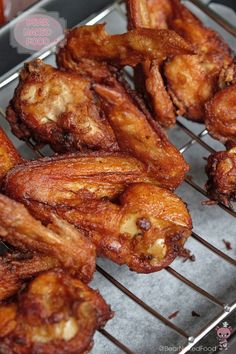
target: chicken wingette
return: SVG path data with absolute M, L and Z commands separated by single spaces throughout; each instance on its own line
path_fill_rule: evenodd
M 20 74 L 20 80 L 6 113 L 7 119 L 11 126 L 12 132 L 19 138 L 25 140 L 33 139 L 36 143 L 43 144 L 49 144 L 55 151 L 60 152 L 83 150 L 99 150 L 114 151 L 119 149 L 113 132 L 106 120 L 96 101 L 93 93 L 90 88 L 91 84 L 89 80 L 77 74 L 64 72 L 44 63 L 40 60 L 35 60 L 25 65 Z
M 101 161 L 99 173 L 95 171 L 89 186 L 84 185 L 83 180 L 76 184 L 75 171 L 75 165 L 68 159 L 60 160 L 60 156 L 57 160 L 30 162 L 10 171 L 6 178 L 4 187 L 7 194 L 13 198 L 24 203 L 35 216 L 46 222 L 52 212 L 76 226 L 87 237 L 91 240 L 96 247 L 98 254 L 109 258 L 119 264 L 127 264 L 133 270 L 146 273 L 159 270 L 171 263 L 181 250 L 185 241 L 191 233 L 191 219 L 184 203 L 178 197 L 168 190 L 158 187 L 150 183 L 132 183 L 127 188 L 127 181 L 121 178 L 116 188 L 111 174 L 102 166 L 103 162 L 100 158 L 96 160 L 97 164 Z M 107 186 L 102 185 L 100 189 L 97 183 L 96 177 L 104 179 Z M 84 181 L 90 180 L 89 174 L 84 172 Z M 109 177 L 111 182 L 111 188 L 109 188 Z M 29 180 L 33 183 L 25 183 Z
M 93 336 L 96 330 L 105 324 L 113 315 L 109 307 L 99 293 L 90 288 L 79 280 L 74 278 L 62 271 L 56 270 L 43 273 L 30 282 L 27 287 L 20 292 L 15 299 L 0 305 L 0 354 L 34 354 L 38 353 L 51 354 L 67 353 L 68 354 L 81 354 L 88 353 L 91 349 L 93 345 Z
M 140 108 L 135 98 L 131 97 L 120 83 L 112 77 L 105 86 L 100 84 L 95 85 L 95 89 L 101 98 L 104 110 L 109 121 L 115 133 L 121 150 L 132 155 L 144 163 L 147 167 L 150 176 L 156 179 L 160 186 L 173 190 L 179 186 L 183 181 L 189 167 L 184 158 L 175 147 L 171 144 L 166 135 L 159 125 L 149 115 L 144 113 Z
M 48 227 L 43 226 L 40 221 L 33 218 L 26 209 L 24 205 L 10 199 L 6 196 L 0 194 L 0 239 L 6 242 L 20 250 L 25 251 L 37 252 L 57 259 L 59 264 L 68 269 L 70 273 L 75 275 L 87 282 L 90 281 L 95 270 L 95 249 L 91 242 L 82 234 L 71 225 L 64 221 L 59 219 L 56 215 L 51 214 L 48 220 L 49 224 Z

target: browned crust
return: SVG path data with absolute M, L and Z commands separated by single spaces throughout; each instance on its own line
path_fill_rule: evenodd
M 205 108 L 205 123 L 209 133 L 212 137 L 219 140 L 224 143 L 228 140 L 234 141 L 236 144 L 236 85 L 232 85 L 222 90 L 215 94 L 211 100 L 206 103 Z
M 33 138 L 37 143 L 48 144 L 56 151 L 61 152 L 92 149 L 93 150 L 101 150 L 114 151 L 119 149 L 112 130 L 99 107 L 90 88 L 91 84 L 89 80 L 73 72 L 63 72 L 48 65 L 39 60 L 36 60 L 25 65 L 20 74 L 20 82 L 16 89 L 13 97 L 7 110 L 7 119 L 11 126 L 13 132 L 19 139 L 26 140 Z
M 90 281 L 95 270 L 95 249 L 91 242 L 85 238 L 82 234 L 71 225 L 60 219 L 53 214 L 49 215 L 49 220 L 50 224 L 46 227 L 32 217 L 23 205 L 10 199 L 6 196 L 0 195 L 0 238 L 17 248 L 24 251 L 37 252 L 56 258 L 61 265 L 72 273 L 78 276 L 87 282 Z
M 54 270 L 41 274 L 30 283 L 26 289 L 19 293 L 17 299 L 5 305 L 0 306 L 0 353 L 32 354 L 40 353 L 49 354 L 57 354 L 61 353 L 76 354 L 83 353 L 91 348 L 93 343 L 92 340 L 95 330 L 105 324 L 113 315 L 109 307 L 105 302 L 99 293 L 89 288 L 79 280 L 72 278 L 67 274 L 61 271 Z M 65 323 L 74 323 L 70 327 L 66 327 Z
M 231 205 L 230 204 L 230 200 L 236 200 L 236 148 L 232 146 L 232 148 L 226 151 L 217 152 L 210 155 L 208 159 L 206 168 L 206 172 L 208 176 L 208 180 L 206 186 L 209 196 L 214 200 L 221 202 L 227 206 Z

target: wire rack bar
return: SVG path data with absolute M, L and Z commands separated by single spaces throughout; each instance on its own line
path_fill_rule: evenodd
M 194 133 L 184 125 L 184 124 L 177 120 L 176 124 L 188 135 L 193 139 L 181 147 L 180 152 L 183 153 L 195 143 L 197 142 L 207 150 L 211 153 L 214 153 L 215 151 L 211 146 L 204 142 L 201 138 L 207 135 L 208 135 L 208 133 L 207 129 L 205 129 L 198 135 L 197 135 Z M 189 145 L 190 143 L 190 147 Z
M 167 326 L 169 327 L 180 335 L 186 338 L 189 338 L 189 335 L 182 329 L 177 326 L 160 314 L 155 310 L 131 292 L 117 280 L 104 270 L 104 269 L 97 265 L 97 271 L 101 274 L 115 286 L 126 295 L 136 303 L 156 318 L 158 319 Z
M 208 6 L 199 0 L 187 0 L 190 2 L 200 9 L 203 12 L 212 19 L 224 29 L 232 35 L 236 37 L 236 27 L 234 26 Z
M 206 247 L 217 255 L 222 258 L 229 263 L 234 266 L 236 266 L 236 260 L 232 258 L 212 245 L 212 244 L 208 242 L 196 233 L 194 232 L 192 232 L 192 237 L 200 243 Z
M 168 266 L 165 270 L 179 280 L 184 283 L 189 287 L 193 289 L 195 292 L 199 293 L 210 300 L 213 303 L 223 308 L 225 307 L 225 304 L 223 303 L 214 296 L 210 294 L 206 291 L 192 282 L 188 279 L 176 271 L 172 268 Z
M 110 341 L 117 347 L 123 351 L 124 352 L 128 354 L 136 354 L 132 351 L 126 346 L 104 329 L 99 329 L 98 331 Z

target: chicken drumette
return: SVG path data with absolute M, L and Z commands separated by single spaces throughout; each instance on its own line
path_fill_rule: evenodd
M 88 352 L 92 347 L 93 343 L 92 339 L 95 331 L 106 323 L 113 315 L 109 307 L 98 292 L 93 290 L 79 280 L 72 277 L 60 270 L 56 270 L 46 272 L 38 276 L 22 291 L 18 293 L 16 299 L 9 301 L 5 304 L 0 305 L 0 354 L 34 354 L 38 353 L 51 354 L 67 353 L 70 354 L 83 354 Z

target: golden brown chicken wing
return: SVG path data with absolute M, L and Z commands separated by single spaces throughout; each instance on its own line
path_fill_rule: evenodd
M 18 200 L 22 201 L 37 217 L 47 221 L 49 212 L 54 212 L 76 226 L 95 244 L 98 254 L 108 257 L 118 264 L 126 264 L 133 270 L 146 273 L 159 270 L 171 263 L 180 251 L 183 244 L 191 232 L 191 219 L 183 202 L 172 193 L 149 183 L 134 184 L 125 189 L 126 182 L 119 179 L 119 189 L 114 189 L 114 178 L 110 177 L 112 188 L 102 189 L 102 196 L 110 198 L 120 190 L 122 183 L 125 191 L 119 199 L 117 198 L 112 202 L 106 198 L 102 198 L 96 183 L 91 182 L 90 187 L 92 193 L 85 192 L 83 183 L 77 185 L 72 172 L 68 174 L 68 179 L 64 176 L 62 180 L 62 185 L 58 184 L 53 187 L 53 196 L 51 192 L 51 180 L 55 180 L 62 168 L 62 164 L 57 164 L 58 168 L 51 168 L 51 175 L 49 175 L 50 165 L 43 164 L 28 163 L 25 167 L 21 166 L 7 176 L 5 187 L 6 193 Z M 70 188 L 76 190 L 76 196 L 63 190 L 64 181 L 68 181 Z M 108 175 L 104 169 L 104 181 L 109 185 Z M 33 180 L 32 184 L 24 182 L 28 179 Z M 72 171 L 70 167 L 67 171 Z
M 230 148 L 226 151 L 217 152 L 212 154 L 209 156 L 206 168 L 206 172 L 208 176 L 208 180 L 206 186 L 206 188 L 211 198 L 221 202 L 227 206 L 230 206 L 230 200 L 236 200 L 236 145 Z
M 74 73 L 66 73 L 45 64 L 39 60 L 34 61 L 26 64 L 20 75 L 20 81 L 18 86 L 7 110 L 7 118 L 11 126 L 13 133 L 20 139 L 26 140 L 32 137 L 36 142 L 41 143 L 50 144 L 53 149 L 60 152 L 91 149 L 113 151 L 118 149 L 114 134 L 95 101 L 94 95 L 90 89 L 90 83 L 86 78 Z
M 228 140 L 234 141 L 236 145 L 236 84 L 224 89 L 218 92 L 211 100 L 206 103 L 205 108 L 205 123 L 207 128 L 209 132 L 212 137 L 219 140 L 224 143 Z
M 102 98 L 104 110 L 116 136 L 121 150 L 134 156 L 147 165 L 150 175 L 156 179 L 160 186 L 173 190 L 182 182 L 189 168 L 183 157 L 175 147 L 171 144 L 160 126 L 140 109 L 137 102 L 129 96 L 124 87 L 115 80 L 111 79 L 104 85 L 95 85 L 95 90 Z
M 0 302 L 14 295 L 21 287 L 25 281 L 30 279 L 35 276 L 44 271 L 52 269 L 60 266 L 60 262 L 55 258 L 48 256 L 26 252 L 13 251 L 13 252 L 5 254 L 0 257 Z
M 84 353 L 90 350 L 93 344 L 92 338 L 96 330 L 107 322 L 113 315 L 109 307 L 98 292 L 91 289 L 79 280 L 71 277 L 65 273 L 60 271 L 50 271 L 40 275 L 30 283 L 26 289 L 19 293 L 16 300 L 0 306 L 0 354 L 34 354 L 38 353 L 51 354 L 58 354 L 62 353 L 75 354 Z
M 8 174 L 5 181 L 5 190 L 16 200 L 19 193 L 14 193 L 19 189 L 21 198 L 23 197 L 26 204 L 28 199 L 43 202 L 47 208 L 46 203 L 57 206 L 62 205 L 72 207 L 76 207 L 82 203 L 84 197 L 94 199 L 108 198 L 113 201 L 129 184 L 139 182 L 156 183 L 154 178 L 148 177 L 146 166 L 134 158 L 123 154 L 95 153 L 88 154 L 71 154 L 39 159 L 35 161 L 31 161 L 21 165 Z
M 149 105 L 153 113 L 153 117 L 164 127 L 167 128 L 173 125 L 176 119 L 175 114 L 174 107 L 169 95 L 166 90 L 164 82 L 160 72 L 160 63 L 154 59 L 153 61 L 147 60 L 135 69 L 134 77 L 136 89 L 141 93 L 142 93 Z M 154 28 L 163 29 L 167 28 L 165 17 L 170 10 L 170 5 L 167 0 L 158 1 L 136 0 L 128 0 L 126 1 L 128 16 L 128 25 L 129 29 L 140 28 Z
M 177 56 L 169 61 L 165 64 L 164 73 L 167 81 L 168 89 L 174 103 L 178 109 L 178 113 L 184 115 L 190 119 L 201 122 L 204 118 L 204 103 L 209 100 L 220 87 L 232 80 L 232 75 L 227 75 L 226 72 L 232 72 L 233 59 L 230 48 L 216 32 L 204 26 L 199 19 L 194 16 L 185 6 L 181 4 L 179 0 L 169 0 L 172 8 L 172 16 L 168 16 L 168 28 L 174 30 L 186 40 L 193 45 L 197 55 L 185 55 Z M 220 75 L 223 70 L 225 75 Z M 225 79 L 227 82 L 223 82 Z
M 186 54 L 193 53 L 191 46 L 177 34 L 175 32 L 167 30 L 158 30 L 146 28 L 139 28 L 123 34 L 109 35 L 105 30 L 105 24 L 98 24 L 98 25 L 78 27 L 69 31 L 66 38 L 66 42 L 64 47 L 74 61 L 79 63 L 82 58 L 86 58 L 95 60 L 99 62 L 107 62 L 113 65 L 122 66 L 128 65 L 133 66 L 148 59 L 154 59 L 161 63 L 166 57 L 169 57 L 179 54 Z M 65 68 L 67 68 L 67 64 L 59 60 L 59 63 Z M 60 50 L 57 56 L 60 57 Z
M 57 259 L 63 267 L 69 269 L 71 273 L 78 276 L 87 282 L 90 281 L 95 270 L 95 249 L 91 242 L 84 237 L 81 233 L 72 226 L 54 215 L 50 216 L 49 220 L 51 223 L 46 227 L 41 224 L 41 222 L 34 219 L 23 205 L 10 199 L 6 196 L 0 195 L 0 239 L 5 241 L 17 248 L 24 251 L 39 252 Z
M 19 154 L 15 148 L 2 129 L 0 127 L 0 184 L 7 171 L 9 170 L 14 166 L 19 163 L 21 162 L 21 158 Z

